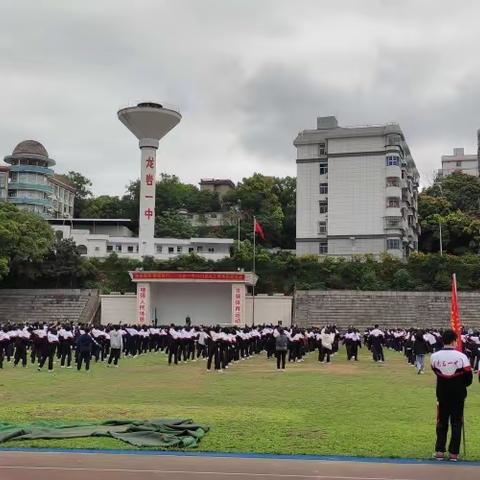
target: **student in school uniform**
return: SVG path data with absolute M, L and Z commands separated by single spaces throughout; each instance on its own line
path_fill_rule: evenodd
M 173 359 L 175 365 L 179 364 L 178 363 L 179 338 L 179 333 L 173 324 L 172 323 L 168 331 L 168 364 L 171 365 Z
M 47 359 L 48 359 L 48 372 L 53 374 L 53 364 L 55 356 L 56 351 L 59 344 L 59 341 L 56 329 L 53 327 L 48 329 L 46 337 L 46 346 L 45 353 L 42 357 L 41 361 L 39 363 L 38 367 L 38 371 L 41 371 Z
M 197 358 L 206 358 L 207 356 L 207 341 L 209 338 L 209 336 L 205 329 L 201 329 L 198 331 L 197 342 Z
M 26 368 L 27 364 L 27 348 L 28 348 L 31 335 L 29 331 L 26 327 L 23 329 L 19 327 L 17 331 L 17 334 L 15 338 L 15 347 L 14 362 L 13 366 L 16 367 L 21 360 L 23 366 L 21 367 Z
M 60 367 L 70 369 L 72 360 L 72 349 L 74 341 L 74 336 L 71 330 L 70 325 L 65 325 L 58 331 L 59 343 L 59 348 L 61 349 L 60 356 Z
M 373 330 L 370 332 L 369 337 L 373 358 L 375 362 L 383 363 L 384 361 L 383 345 L 385 341 L 385 335 L 383 331 L 379 329 L 378 323 L 376 324 Z
M 447 436 L 449 424 L 451 424 L 451 438 L 448 450 L 450 461 L 457 461 L 460 448 L 463 419 L 464 405 L 467 394 L 467 387 L 471 385 L 473 378 L 472 369 L 469 361 L 465 354 L 456 350 L 457 334 L 452 330 L 446 330 L 442 336 L 444 348 L 431 355 L 431 367 L 437 377 L 436 396 L 438 400 L 435 454 L 437 460 L 445 460 Z
M 1 325 L 0 326 L 0 369 L 3 369 L 3 366 L 4 360 L 10 339 L 9 335 L 7 334 Z
M 212 361 L 214 364 L 214 369 L 220 373 L 223 373 L 223 368 L 221 354 L 222 356 L 222 348 L 221 344 L 223 336 L 219 327 L 218 326 L 211 329 L 209 333 L 209 336 L 211 340 L 209 343 L 208 355 L 207 366 L 207 370 L 211 371 Z
M 320 334 L 321 340 L 321 345 L 322 343 L 320 361 L 323 363 L 330 363 L 330 358 L 332 353 L 334 341 L 335 341 L 336 334 L 333 328 L 327 328 Z

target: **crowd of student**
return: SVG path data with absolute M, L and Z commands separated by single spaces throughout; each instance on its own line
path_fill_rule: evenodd
M 424 373 L 424 359 L 426 354 L 437 351 L 443 347 L 440 330 L 394 329 L 381 330 L 378 325 L 366 330 L 362 335 L 353 327 L 344 332 L 331 325 L 321 328 L 303 328 L 266 325 L 240 328 L 235 327 L 171 326 L 152 327 L 142 326 L 105 326 L 25 324 L 0 326 L 0 369 L 7 360 L 15 366 L 27 366 L 28 360 L 40 370 L 46 365 L 50 373 L 56 362 L 62 368 L 72 368 L 72 363 L 81 371 L 83 364 L 88 371 L 92 360 L 106 362 L 107 366 L 117 367 L 121 355 L 133 357 L 150 352 L 166 352 L 169 365 L 205 359 L 207 369 L 222 372 L 232 364 L 265 352 L 268 358 L 277 358 L 277 369 L 284 370 L 288 362 L 303 362 L 306 355 L 315 351 L 319 362 L 330 363 L 342 343 L 346 348 L 347 360 L 358 361 L 358 351 L 363 345 L 371 351 L 373 361 L 381 363 L 385 361 L 384 348 L 403 352 L 409 364 L 416 366 L 419 374 Z M 480 359 L 480 336 L 478 332 L 469 331 L 463 336 L 465 351 L 474 369 L 478 370 Z

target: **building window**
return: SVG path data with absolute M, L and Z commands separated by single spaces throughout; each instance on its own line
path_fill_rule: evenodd
M 122 247 L 121 245 L 117 245 L 116 244 L 115 249 L 117 252 L 121 252 L 122 251 Z
M 457 167 L 461 167 L 462 166 L 462 162 L 461 161 L 457 161 L 456 164 Z
M 158 253 L 162 253 L 162 246 L 160 245 L 156 245 L 156 252 Z
M 318 223 L 318 233 L 321 234 L 326 234 L 327 232 L 327 223 L 324 221 Z
M 95 251 L 97 252 L 101 250 L 100 249 L 97 245 L 97 247 L 95 247 Z
M 390 208 L 399 208 L 400 204 L 399 199 L 395 198 L 389 198 L 387 201 L 387 207 Z
M 134 252 L 134 248 L 133 246 L 129 246 L 128 245 L 127 250 L 129 253 L 133 253 Z
M 177 246 L 177 253 L 182 253 L 182 247 L 181 246 Z
M 319 202 L 319 213 L 322 214 L 326 214 L 328 211 L 328 201 L 324 200 L 323 200 Z
M 193 247 L 189 247 L 188 250 L 189 253 L 194 253 L 195 249 Z
M 209 247 L 208 250 L 209 253 L 214 253 L 215 251 L 216 250 L 212 247 Z
M 203 246 L 198 246 L 197 249 L 197 253 L 202 253 L 203 251 Z
M 319 146 L 319 155 L 325 155 L 326 153 L 326 144 L 324 143 L 320 143 Z
M 400 166 L 400 157 L 391 155 L 386 157 L 386 165 L 389 166 Z
M 396 250 L 400 249 L 400 240 L 398 239 L 387 239 L 387 249 L 390 250 Z
M 215 213 L 211 213 L 210 216 L 212 218 L 217 218 L 217 214 Z
M 107 245 L 106 249 L 108 253 L 109 252 L 112 252 L 113 250 L 113 246 L 111 245 Z
M 168 247 L 168 253 L 170 254 L 174 254 L 174 247 Z
M 319 245 L 319 254 L 327 254 L 328 252 L 328 242 L 320 242 Z
M 328 162 L 326 161 L 321 161 L 319 164 L 319 172 L 321 176 L 323 175 L 327 175 L 328 173 Z
M 319 193 L 322 194 L 328 194 L 328 183 L 321 183 L 319 186 Z
M 81 255 L 86 255 L 87 253 L 87 247 L 84 245 L 78 245 L 77 248 L 78 253 Z

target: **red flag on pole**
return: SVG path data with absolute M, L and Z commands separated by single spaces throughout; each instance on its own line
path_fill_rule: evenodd
M 255 218 L 254 222 L 255 222 L 254 230 L 255 234 L 258 234 L 261 239 L 265 241 L 265 237 L 263 229 L 260 223 L 257 222 Z
M 456 276 L 454 273 L 452 278 L 451 299 L 451 327 L 457 335 L 457 342 L 456 349 L 461 352 L 463 349 L 463 344 L 461 335 L 462 333 L 461 323 L 458 305 L 457 287 Z

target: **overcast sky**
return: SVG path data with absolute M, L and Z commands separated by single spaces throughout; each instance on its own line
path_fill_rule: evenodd
M 86 0 L 80 1 L 0 0 L 0 155 L 7 155 L 21 139 L 39 139 L 57 162 L 56 171 L 78 170 L 93 180 L 95 194 L 122 194 L 128 181 L 139 177 L 139 153 L 136 139 L 116 118 L 117 109 L 146 99 L 179 107 L 183 121 L 160 142 L 157 171 L 178 175 L 184 181 L 196 183 L 203 177 L 231 178 L 236 181 L 256 171 L 275 176 L 296 175 L 295 152 L 292 141 L 301 129 L 315 128 L 317 115 L 336 115 L 341 125 L 399 122 L 406 135 L 424 184 L 432 180 L 432 172 L 440 166 L 440 156 L 457 146 L 476 152 L 476 131 L 480 126 L 480 1 L 408 0 L 133 0 Z

